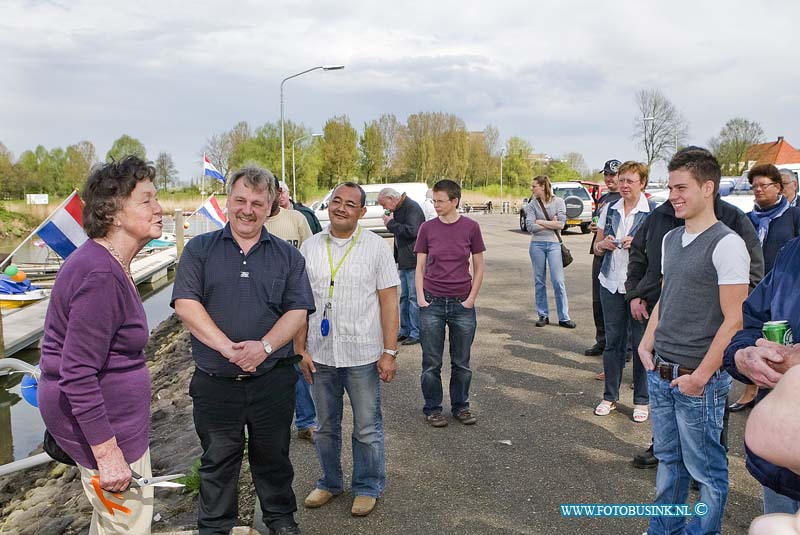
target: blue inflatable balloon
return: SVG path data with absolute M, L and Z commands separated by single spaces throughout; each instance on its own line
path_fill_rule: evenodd
M 33 376 L 26 374 L 23 378 L 20 385 L 21 393 L 22 397 L 31 405 L 38 408 L 38 382 Z

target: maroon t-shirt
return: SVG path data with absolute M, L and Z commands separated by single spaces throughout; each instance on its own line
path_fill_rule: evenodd
M 138 293 L 118 262 L 105 248 L 90 239 L 73 252 L 60 269 L 53 288 L 45 320 L 40 366 L 42 372 L 38 392 L 40 411 L 45 424 L 60 446 L 80 465 L 94 470 L 97 466 L 89 445 L 97 445 L 114 437 L 127 462 L 134 462 L 142 456 L 149 444 L 150 402 L 151 394 L 150 378 L 143 349 L 149 337 L 146 316 Z
M 426 292 L 436 297 L 465 297 L 469 295 L 472 283 L 469 260 L 471 255 L 486 251 L 478 222 L 461 215 L 456 222 L 448 224 L 441 221 L 438 217 L 422 224 L 419 231 L 414 252 L 428 254 L 423 287 Z

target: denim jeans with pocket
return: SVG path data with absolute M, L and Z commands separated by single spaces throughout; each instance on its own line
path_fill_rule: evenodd
M 633 338 L 632 359 L 634 392 L 633 399 L 635 405 L 648 405 L 648 389 L 646 371 L 638 356 L 637 346 L 642 337 L 644 330 L 644 324 L 632 318 L 629 306 L 625 299 L 625 295 L 617 292 L 611 294 L 602 284 L 599 291 L 602 305 L 605 328 L 605 346 L 603 354 L 603 363 L 605 375 L 605 385 L 603 399 L 607 401 L 615 402 L 619 400 L 623 372 L 626 362 L 626 357 L 629 340 Z
M 398 270 L 399 276 L 401 283 L 400 310 L 400 324 L 399 335 L 415 339 L 419 339 L 419 309 L 417 301 L 415 276 L 416 272 L 415 268 L 406 270 Z
M 295 385 L 295 425 L 298 430 L 308 429 L 316 426 L 316 413 L 314 404 L 310 390 L 310 386 L 305 379 L 298 363 L 293 366 L 298 375 L 297 381 Z
M 449 388 L 452 414 L 458 414 L 461 410 L 469 408 L 469 391 L 472 374 L 470 367 L 470 352 L 477 325 L 475 308 L 467 308 L 462 305 L 463 298 L 430 296 L 426 291 L 425 297 L 430 306 L 420 308 L 420 328 L 422 351 L 421 389 L 425 401 L 423 411 L 426 415 L 442 412 L 443 391 L 441 378 L 446 328 L 449 333 L 449 344 L 451 367 L 451 375 Z
M 353 416 L 352 449 L 353 467 L 351 488 L 353 496 L 381 497 L 385 484 L 384 437 L 381 408 L 380 385 L 376 362 L 359 366 L 337 368 L 315 362 L 316 371 L 312 388 L 319 426 L 315 435 L 315 446 L 323 474 L 316 484 L 317 488 L 328 491 L 335 495 L 343 493 L 344 487 L 341 460 L 343 400 L 345 391 L 350 399 Z
M 701 396 L 695 397 L 681 393 L 677 386 L 671 388 L 669 380 L 662 378 L 657 370 L 647 371 L 654 442 L 654 453 L 659 461 L 656 478 L 656 493 L 655 504 L 682 504 L 687 502 L 691 478 L 698 482 L 700 493 L 699 501 L 706 503 L 707 514 L 693 516 L 687 523 L 685 517 L 651 517 L 648 535 L 666 535 L 681 534 L 694 535 L 719 533 L 729 486 L 726 450 L 720 442 L 725 404 L 732 380 L 726 371 L 716 372 L 707 383 Z
M 535 285 L 535 301 L 538 316 L 544 316 L 549 318 L 549 310 L 547 294 L 546 279 L 547 266 L 549 265 L 551 280 L 557 308 L 558 321 L 570 321 L 568 303 L 561 252 L 561 244 L 557 242 L 544 242 L 530 241 L 529 255 L 533 266 Z

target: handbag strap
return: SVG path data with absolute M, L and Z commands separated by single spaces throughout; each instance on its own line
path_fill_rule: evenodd
M 548 213 L 546 208 L 541 199 L 537 197 L 536 199 L 540 206 L 547 220 L 549 221 L 550 219 L 549 213 Z M 556 235 L 560 243 L 563 243 L 559 230 L 551 229 Z

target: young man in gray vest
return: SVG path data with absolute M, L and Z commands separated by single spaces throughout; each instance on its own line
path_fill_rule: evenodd
M 719 533 L 728 490 L 728 473 L 726 453 L 720 441 L 725 401 L 733 379 L 721 368 L 723 351 L 742 324 L 742 304 L 748 292 L 750 258 L 744 241 L 715 217 L 714 204 L 721 173 L 717 160 L 705 150 L 686 150 L 677 153 L 668 164 L 670 199 L 677 217 L 685 220 L 685 226 L 674 229 L 664 236 L 662 248 L 663 288 L 638 351 L 648 375 L 655 455 L 659 461 L 654 504 L 675 504 L 686 503 L 691 478 L 698 482 L 705 513 L 693 516 L 686 527 L 684 517 L 651 517 L 648 535 L 657 535 L 677 533 L 704 534 Z

